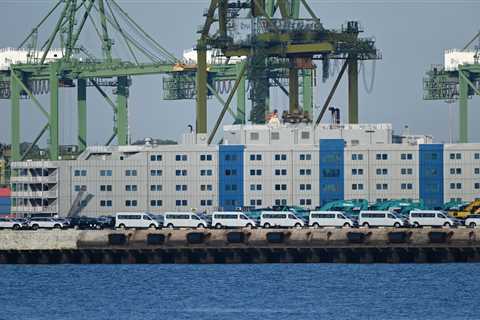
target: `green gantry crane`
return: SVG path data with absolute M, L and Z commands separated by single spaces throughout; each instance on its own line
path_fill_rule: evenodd
M 316 124 L 320 122 L 344 73 L 348 67 L 349 101 L 349 123 L 358 123 L 358 60 L 380 59 L 380 55 L 372 39 L 358 38 L 361 31 L 357 22 L 351 21 L 340 30 L 327 30 L 305 0 L 246 0 L 242 1 L 212 0 L 204 15 L 206 19 L 199 32 L 201 36 L 196 45 L 197 57 L 195 92 L 190 98 L 196 97 L 197 133 L 207 133 L 207 97 L 213 94 L 218 98 L 218 93 L 212 90 L 211 79 L 216 78 L 234 82 L 215 125 L 209 136 L 208 142 L 211 142 L 225 114 L 229 109 L 234 96 L 237 91 L 237 106 L 236 123 L 245 123 L 245 103 L 246 79 L 250 87 L 249 96 L 252 103 L 250 118 L 251 123 L 265 123 L 266 115 L 270 111 L 269 87 L 278 86 L 289 98 L 289 113 L 305 113 L 311 120 L 313 116 L 313 76 L 316 67 L 313 60 L 322 60 L 324 80 L 328 77 L 329 60 L 340 59 L 345 61 L 332 89 L 317 119 Z M 224 70 L 219 70 L 219 65 L 213 66 L 207 64 L 207 50 L 219 50 L 227 62 L 240 56 L 246 59 L 236 64 L 225 64 Z M 177 89 L 182 87 L 183 78 L 178 78 L 178 86 L 169 81 L 170 86 Z M 300 17 L 301 7 L 308 13 L 308 17 Z M 303 106 L 298 102 L 301 92 L 303 97 Z M 192 80 L 187 90 L 193 91 Z M 178 98 L 184 98 L 186 94 L 178 94 Z
M 475 95 L 480 96 L 480 43 L 476 48 L 473 63 L 459 64 L 457 68 L 447 69 L 441 65 L 435 65 L 426 73 L 426 77 L 423 80 L 424 96 L 424 100 L 444 100 L 448 102 L 459 101 L 459 143 L 465 143 L 469 142 L 468 133 L 468 99 Z M 463 47 L 462 51 L 468 50 L 476 39 L 480 39 L 480 31 Z
M 106 143 L 108 145 L 116 138 L 119 145 L 129 144 L 128 129 L 128 105 L 129 87 L 133 76 L 168 73 L 183 69 L 182 64 L 149 35 L 113 0 L 60 0 L 54 6 L 18 47 L 28 51 L 28 62 L 12 64 L 8 70 L 0 73 L 1 98 L 11 99 L 11 123 L 12 161 L 24 160 L 30 150 L 20 155 L 21 114 L 20 110 L 21 100 L 29 101 L 40 110 L 46 120 L 46 124 L 34 140 L 33 147 L 48 129 L 49 158 L 56 161 L 59 157 L 59 89 L 77 87 L 78 133 L 79 150 L 83 150 L 87 144 L 87 87 L 91 86 L 97 89 L 114 111 L 114 124 L 113 133 Z M 98 36 L 102 57 L 98 58 L 91 54 L 79 41 L 88 23 Z M 114 57 L 112 51 L 115 41 L 123 42 L 134 62 L 125 61 L 118 57 Z M 48 19 L 57 16 L 54 30 L 44 40 L 43 44 L 39 45 L 39 31 Z M 48 93 L 50 100 L 49 109 L 42 105 L 36 96 Z M 103 87 L 113 87 L 115 98 L 111 98 Z M 51 55 L 54 45 L 61 49 L 54 59 Z

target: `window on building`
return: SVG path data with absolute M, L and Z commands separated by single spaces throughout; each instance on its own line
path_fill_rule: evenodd
M 260 154 L 250 154 L 250 160 L 253 161 L 261 161 L 262 159 L 262 155 Z
M 402 153 L 401 156 L 401 160 L 412 160 L 413 158 L 413 154 L 411 153 Z
M 237 170 L 235 169 L 225 169 L 225 176 L 236 176 L 237 174 Z
M 178 169 L 175 171 L 175 175 L 178 176 L 187 176 L 187 170 L 183 169 L 183 170 Z
M 474 189 L 478 189 L 476 190 L 480 189 L 480 183 L 476 182 L 475 184 L 474 182 Z
M 78 169 L 74 170 L 74 176 L 83 176 L 83 177 L 87 175 L 87 170 L 83 169 Z M 28 175 L 28 171 L 23 171 L 23 169 L 20 173 L 21 176 L 26 176 Z
M 302 131 L 301 134 L 301 139 L 306 140 L 304 139 L 309 139 L 310 137 L 310 132 L 306 131 Z
M 132 192 L 136 192 L 138 189 L 137 185 L 125 185 L 125 191 Z
M 200 171 L 200 175 L 203 176 L 212 176 L 212 170 L 210 169 L 203 169 Z
M 388 154 L 384 153 L 377 153 L 376 156 L 376 160 L 388 160 Z
M 299 202 L 299 204 L 303 206 L 307 205 L 311 205 L 312 204 L 312 200 L 310 199 L 300 199 Z
M 275 190 L 278 191 L 286 191 L 287 189 L 287 185 L 285 184 L 275 184 Z
M 125 176 L 137 176 L 137 170 L 133 169 L 129 169 L 125 171 Z
M 212 161 L 212 155 L 210 154 L 201 154 L 200 157 L 200 161 Z
M 271 140 L 279 140 L 280 138 L 280 133 L 278 132 L 271 132 Z
M 455 189 L 459 190 L 462 189 L 462 183 L 450 183 L 450 189 Z
M 300 191 L 308 191 L 312 189 L 312 185 L 310 184 L 300 184 L 299 187 Z
M 74 191 L 77 192 L 83 191 L 87 191 L 87 186 L 85 185 L 75 185 L 74 187 Z
M 200 203 L 201 206 L 212 206 L 212 200 L 208 199 L 206 200 L 201 200 Z
M 287 160 L 287 155 L 285 154 L 275 154 L 274 156 L 274 160 L 277 161 L 283 161 Z
M 474 160 L 480 160 L 480 153 L 474 153 Z
M 480 174 L 480 168 L 474 168 L 474 174 Z
M 105 192 L 111 192 L 112 190 L 112 185 L 100 185 L 100 191 Z
M 150 157 L 150 161 L 162 161 L 162 155 L 151 155 Z
M 186 200 L 176 200 L 176 206 L 186 206 L 188 205 L 188 201 Z
M 376 174 L 379 175 L 388 175 L 388 169 L 386 168 L 377 168 L 376 170 Z
M 213 190 L 213 186 L 210 184 L 204 184 L 200 185 L 200 190 L 203 191 L 211 191 Z
M 261 191 L 262 189 L 262 185 L 260 184 L 251 184 L 250 186 L 250 190 L 253 191 Z
M 183 154 L 178 154 L 175 156 L 175 160 L 178 161 L 187 161 L 188 158 L 187 155 Z
M 100 170 L 100 176 L 104 177 L 108 177 L 112 176 L 112 170 Z
M 401 190 L 412 190 L 413 188 L 413 184 L 411 183 L 401 183 Z
M 361 184 L 352 184 L 352 190 L 363 190 L 364 187 L 363 184 L 359 183 Z
M 112 207 L 112 200 L 100 200 L 100 206 L 103 207 Z
M 449 156 L 450 160 L 461 160 L 462 156 L 461 158 L 461 153 L 450 153 Z
M 254 141 L 259 140 L 259 133 L 257 132 L 250 132 L 250 140 Z
M 162 172 L 163 174 L 162 170 L 158 170 L 158 169 L 156 170 L 150 170 L 150 175 L 153 176 L 162 176 Z
M 262 174 L 262 170 L 260 169 L 251 169 L 250 172 L 250 176 L 261 176 Z
M 353 153 L 351 158 L 353 158 L 351 159 L 355 161 L 358 160 L 360 161 L 363 160 L 363 154 L 357 154 Z
M 304 161 L 310 161 L 311 159 L 311 154 L 307 153 L 309 154 L 300 154 L 299 156 L 299 160 Z
M 187 185 L 183 184 L 184 185 L 176 185 L 175 188 L 176 191 L 187 191 L 188 188 Z
M 322 172 L 322 176 L 325 177 L 339 177 L 340 175 L 340 170 L 338 169 L 323 169 Z
M 125 202 L 125 206 L 128 207 L 136 207 L 138 203 L 137 200 L 126 200 Z
M 261 206 L 262 204 L 262 200 L 260 199 L 250 199 L 250 205 L 253 206 Z
M 376 190 L 388 190 L 388 184 L 376 184 Z
M 152 191 L 157 192 L 162 191 L 162 185 L 158 185 L 159 184 L 155 185 L 150 185 L 150 191 Z
M 401 174 L 404 175 L 412 175 L 413 173 L 413 169 L 411 168 L 401 168 Z
M 311 174 L 311 169 L 300 169 L 299 172 L 300 175 L 303 176 L 310 176 Z
M 150 205 L 153 207 L 159 207 L 163 206 L 163 201 L 161 200 L 150 200 Z

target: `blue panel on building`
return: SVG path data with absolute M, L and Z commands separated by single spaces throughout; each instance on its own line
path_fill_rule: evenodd
M 443 167 L 444 163 L 443 154 L 444 148 L 443 144 L 421 144 L 419 147 L 419 193 L 420 199 L 424 201 L 425 205 L 430 208 L 441 208 L 444 203 L 444 178 Z
M 224 210 L 233 210 L 244 205 L 244 156 L 244 145 L 219 145 L 219 159 L 218 163 L 219 169 L 219 183 L 218 187 L 219 205 Z
M 320 146 L 320 206 L 332 201 L 344 199 L 344 139 L 320 139 Z

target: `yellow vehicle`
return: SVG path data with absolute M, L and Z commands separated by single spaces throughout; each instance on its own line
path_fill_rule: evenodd
M 455 208 L 451 208 L 448 212 L 448 215 L 452 217 L 462 219 L 466 219 L 469 215 L 474 214 L 480 214 L 480 199 L 477 199 L 467 204 L 454 209 Z

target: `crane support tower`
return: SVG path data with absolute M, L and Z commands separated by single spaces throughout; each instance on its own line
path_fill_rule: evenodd
M 424 95 L 424 100 L 443 100 L 450 102 L 459 101 L 459 143 L 465 143 L 469 142 L 468 133 L 468 101 L 471 97 L 476 95 L 480 96 L 480 33 L 479 31 L 461 50 L 455 49 L 445 50 L 444 65 L 435 65 L 428 71 L 423 81 Z M 479 44 L 473 49 L 468 49 L 478 38 Z
M 328 77 L 328 61 L 335 59 L 345 60 L 339 78 L 348 68 L 349 107 L 348 105 L 349 123 L 358 123 L 358 60 L 380 59 L 380 55 L 372 39 L 358 38 L 361 31 L 358 22 L 350 21 L 339 30 L 327 30 L 305 0 L 251 0 L 245 1 L 211 0 L 205 15 L 206 19 L 200 31 L 200 38 L 196 44 L 198 65 L 196 77 L 196 93 L 197 113 L 206 117 L 199 116 L 197 126 L 199 132 L 207 132 L 206 122 L 208 89 L 206 85 L 209 73 L 206 58 L 206 50 L 219 49 L 226 58 L 246 57 L 245 64 L 238 74 L 233 88 L 243 90 L 243 77 L 248 78 L 250 89 L 250 99 L 252 103 L 250 118 L 252 123 L 265 123 L 266 115 L 270 109 L 269 89 L 273 86 L 279 86 L 289 99 L 288 113 L 302 113 L 311 119 L 313 115 L 312 90 L 313 84 L 312 80 L 316 66 L 313 60 L 322 60 L 324 78 Z M 210 141 L 223 118 L 223 110 L 209 138 Z M 300 88 L 303 89 L 303 107 L 299 102 Z M 317 120 L 317 124 L 328 107 L 327 102 Z M 308 17 L 300 17 L 302 6 L 308 14 Z M 288 88 L 283 87 L 284 82 L 288 82 Z M 224 110 L 228 109 L 228 104 L 224 104 Z M 330 95 L 336 90 L 335 86 Z

